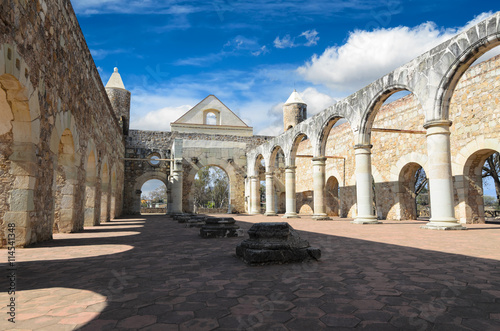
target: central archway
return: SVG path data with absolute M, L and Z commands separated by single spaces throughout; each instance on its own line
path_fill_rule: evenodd
M 193 200 L 194 211 L 200 213 L 214 213 L 218 214 L 223 213 L 229 213 L 230 203 L 231 198 L 230 191 L 230 181 L 229 176 L 223 168 L 215 165 L 210 165 L 202 168 L 195 174 L 191 192 Z
M 141 206 L 140 210 L 141 214 L 167 214 L 167 205 L 168 201 L 167 188 L 166 184 L 162 181 L 157 179 L 152 179 L 147 181 L 142 185 L 141 190 L 141 200 L 140 202 Z

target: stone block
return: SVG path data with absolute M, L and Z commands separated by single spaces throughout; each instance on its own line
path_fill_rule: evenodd
M 254 224 L 248 232 L 250 238 L 240 243 L 236 248 L 236 255 L 246 263 L 252 265 L 279 264 L 285 263 L 302 262 L 309 260 L 319 260 L 321 257 L 321 250 L 311 247 L 306 240 L 301 239 L 297 232 L 286 222 L 277 222 L 275 223 L 262 223 Z
M 25 211 L 34 211 L 33 190 L 27 190 L 17 189 L 12 191 L 10 199 L 10 211 L 18 211 L 20 212 Z

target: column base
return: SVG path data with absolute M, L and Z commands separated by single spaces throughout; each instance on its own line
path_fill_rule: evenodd
M 351 224 L 359 224 L 363 225 L 374 224 L 382 224 L 382 222 L 378 221 L 378 219 L 374 216 L 360 216 L 351 221 Z
M 263 215 L 266 216 L 270 216 L 268 217 L 274 216 L 278 216 L 278 214 L 274 212 L 267 212 Z
M 247 214 L 252 215 L 259 215 L 262 213 L 258 212 L 250 212 Z
M 331 218 L 326 214 L 314 214 L 312 217 L 312 219 L 317 220 L 331 220 Z
M 430 221 L 426 224 L 420 227 L 423 229 L 438 230 L 467 230 L 467 228 L 463 226 L 459 223 L 457 219 L 453 218 L 448 218 L 444 219 L 430 219 Z
M 282 218 L 302 218 L 296 213 L 287 213 L 283 215 Z

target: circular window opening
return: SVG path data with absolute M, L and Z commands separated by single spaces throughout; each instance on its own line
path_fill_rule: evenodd
M 149 163 L 154 166 L 158 166 L 160 163 L 160 157 L 157 155 L 153 155 L 149 157 Z

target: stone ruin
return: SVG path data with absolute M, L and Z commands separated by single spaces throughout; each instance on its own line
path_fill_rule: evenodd
M 246 263 L 250 265 L 279 264 L 297 262 L 302 262 L 312 260 L 319 260 L 321 256 L 321 249 L 311 247 L 308 241 L 301 239 L 297 232 L 286 222 L 276 222 L 274 223 L 258 223 L 253 225 L 248 232 L 250 238 L 237 245 L 236 250 L 236 255 Z
M 200 232 L 200 236 L 203 238 L 218 238 L 235 237 L 242 236 L 242 234 L 239 226 L 235 224 L 234 218 L 228 217 L 224 217 L 218 218 L 214 217 L 210 217 L 205 220 L 206 224 L 201 227 Z

